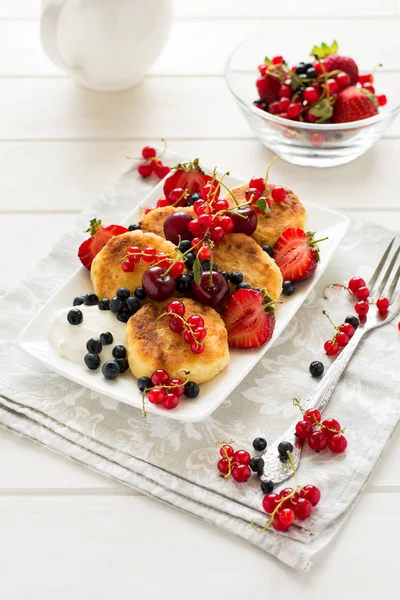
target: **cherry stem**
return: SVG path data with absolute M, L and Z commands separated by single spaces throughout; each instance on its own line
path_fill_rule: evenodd
M 228 186 L 225 185 L 221 179 L 220 183 L 228 192 L 230 196 L 231 196 L 235 203 L 238 208 L 240 206 L 236 198 L 233 193 Z M 229 172 L 227 172 L 226 175 L 229 175 Z
M 277 156 L 275 156 L 270 163 L 267 169 L 266 174 L 264 180 L 266 186 L 268 180 L 269 172 L 274 163 L 278 160 L 279 157 Z

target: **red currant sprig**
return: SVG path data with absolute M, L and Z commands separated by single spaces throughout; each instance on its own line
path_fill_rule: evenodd
M 348 344 L 351 338 L 355 334 L 355 329 L 352 324 L 346 322 L 338 326 L 335 325 L 325 310 L 322 310 L 322 312 L 327 318 L 333 326 L 335 330 L 335 332 L 331 340 L 326 341 L 324 345 L 324 349 L 327 355 L 334 356 L 338 354 L 340 350 Z
M 275 186 L 270 193 L 268 187 L 268 178 L 270 169 L 278 157 L 275 157 L 268 166 L 265 177 L 252 178 L 249 183 L 249 188 L 246 192 L 245 197 L 248 202 L 253 206 L 257 214 L 268 214 L 271 210 L 271 197 L 274 202 L 280 203 L 286 200 L 286 190 L 281 186 Z
M 179 260 L 175 260 L 168 257 L 171 256 L 161 252 L 157 253 L 155 249 L 150 247 L 143 249 L 135 246 L 129 248 L 127 254 L 122 262 L 121 267 L 124 272 L 133 272 L 135 268 L 135 265 L 141 261 L 151 264 L 153 266 L 159 266 L 170 270 L 171 276 L 175 278 L 179 277 L 182 273 L 184 269 L 184 264 Z
M 225 479 L 231 477 L 238 483 L 246 482 L 251 477 L 251 470 L 249 466 L 251 459 L 250 453 L 242 449 L 235 451 L 231 444 L 234 443 L 232 439 L 230 442 L 216 442 L 216 444 L 221 446 L 220 451 L 221 457 L 217 464 L 217 469 Z
M 180 398 L 185 393 L 185 386 L 189 380 L 189 372 L 185 371 L 186 377 L 185 381 L 175 378 L 171 379 L 168 373 L 163 369 L 158 369 L 152 373 L 151 380 L 152 386 L 144 388 L 142 394 L 142 401 L 144 416 L 146 415 L 144 399 L 146 394 L 150 403 L 164 406 L 168 410 L 172 410 L 178 406 Z
M 302 440 L 307 440 L 309 447 L 314 451 L 319 452 L 323 450 L 328 446 L 331 451 L 335 453 L 341 453 L 345 451 L 347 446 L 347 441 L 344 435 L 345 428 L 342 429 L 339 422 L 335 419 L 331 418 L 321 421 L 321 412 L 317 409 L 312 409 L 304 410 L 297 398 L 293 398 L 293 404 L 301 410 L 304 419 L 296 424 L 296 434 Z
M 161 159 L 165 153 L 166 149 L 166 145 L 165 140 L 161 140 L 164 142 L 164 148 L 162 152 L 158 155 L 156 149 L 150 146 L 146 146 L 142 149 L 141 153 L 144 160 L 138 167 L 138 171 L 140 175 L 144 178 L 150 177 L 153 172 L 159 179 L 163 179 L 170 172 L 170 168 L 166 165 L 164 165 Z
M 168 198 L 162 198 L 157 201 L 156 208 L 160 208 L 168 206 L 174 207 L 181 206 L 186 206 L 186 201 L 189 196 L 188 191 L 182 188 L 174 188 L 169 194 Z
M 198 315 L 192 315 L 187 319 L 184 318 L 185 312 L 185 305 L 176 299 L 167 305 L 167 311 L 161 314 L 157 319 L 158 321 L 161 317 L 170 316 L 169 326 L 171 330 L 176 333 L 183 333 L 184 341 L 189 344 L 191 351 L 195 354 L 200 354 L 205 351 L 205 346 L 202 340 L 206 337 L 207 331 L 204 326 L 204 321 L 202 317 Z

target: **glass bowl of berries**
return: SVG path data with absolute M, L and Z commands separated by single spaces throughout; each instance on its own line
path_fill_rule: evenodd
M 281 158 L 289 162 L 303 166 L 324 167 L 336 166 L 352 161 L 367 151 L 378 140 L 382 137 L 397 115 L 400 108 L 400 74 L 393 72 L 394 65 L 400 63 L 400 49 L 390 45 L 384 40 L 366 40 L 364 45 L 350 36 L 341 38 L 340 45 L 335 41 L 330 45 L 324 44 L 310 48 L 304 32 L 299 32 L 298 39 L 287 42 L 283 35 L 279 47 L 268 40 L 268 35 L 263 31 L 248 38 L 238 45 L 229 58 L 225 72 L 226 82 L 244 116 L 262 143 Z

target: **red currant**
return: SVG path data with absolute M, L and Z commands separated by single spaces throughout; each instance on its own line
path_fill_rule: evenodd
M 162 208 L 170 205 L 170 201 L 169 200 L 165 198 L 162 198 L 157 201 L 156 206 L 158 208 Z
M 388 309 L 390 304 L 388 299 L 384 297 L 380 297 L 376 302 L 376 305 L 379 312 L 382 313 L 386 313 Z
M 297 103 L 294 103 L 290 104 L 287 110 L 288 115 L 291 119 L 295 119 L 299 117 L 301 110 L 301 105 Z
M 309 111 L 308 110 L 305 114 L 305 118 L 307 122 L 314 123 L 317 121 L 317 117 L 314 115 Z
M 375 94 L 375 89 L 372 83 L 367 82 L 362 85 L 363 89 L 365 89 L 372 93 L 373 94 Z
M 342 453 L 346 450 L 347 446 L 347 441 L 345 437 L 341 434 L 334 434 L 329 440 L 328 445 L 330 450 L 335 453 Z
M 142 157 L 147 160 L 148 159 L 150 159 L 156 157 L 156 149 L 152 147 L 148 146 L 145 146 L 142 150 Z
M 377 95 L 376 98 L 378 102 L 378 105 L 381 107 L 385 106 L 387 102 L 387 98 L 386 95 L 382 94 L 383 95 Z
M 232 471 L 232 477 L 236 482 L 240 483 L 245 482 L 249 479 L 251 475 L 251 471 L 248 465 L 242 464 L 238 464 L 233 466 Z
M 336 81 L 340 89 L 343 89 L 349 86 L 350 82 L 350 79 L 346 72 L 340 72 L 336 77 Z
M 214 228 L 211 233 L 211 240 L 215 242 L 221 242 L 225 235 L 225 233 L 221 226 L 218 226 Z
M 144 215 L 146 215 L 150 213 L 150 212 L 154 210 L 154 208 L 152 207 L 147 207 L 144 211 Z
M 291 98 L 292 94 L 292 90 L 291 86 L 285 84 L 281 86 L 279 90 L 279 97 L 282 98 Z
M 285 189 L 281 186 L 277 186 L 272 189 L 272 190 L 271 194 L 272 198 L 275 202 L 279 203 L 283 202 L 286 198 L 286 193 Z
M 247 465 L 249 464 L 251 459 L 251 455 L 245 450 L 237 450 L 233 455 L 233 461 L 234 461 L 240 464 Z
M 327 340 L 324 345 L 324 349 L 327 355 L 333 356 L 337 354 L 339 351 L 339 345 L 335 342 L 331 340 Z
M 321 414 L 319 410 L 314 408 L 306 410 L 303 416 L 303 420 L 311 424 L 311 425 L 315 425 L 319 423 L 321 420 Z
M 218 461 L 217 466 L 217 468 L 219 472 L 223 474 L 227 474 L 229 471 L 229 462 L 227 458 L 222 458 Z
M 232 446 L 228 444 L 224 444 L 220 449 L 220 455 L 223 457 L 232 457 L 234 453 L 234 450 Z
M 308 443 L 310 448 L 315 451 L 319 452 L 325 449 L 328 444 L 328 437 L 321 431 L 315 431 L 308 439 Z
M 294 512 L 296 517 L 300 520 L 304 520 L 308 518 L 311 514 L 312 510 L 312 506 L 311 502 L 307 499 L 301 497 L 298 501 L 294 507 Z
M 201 225 L 201 228 L 206 229 L 210 228 L 212 223 L 212 217 L 209 215 L 204 213 L 200 215 L 199 216 L 197 222 L 200 227 Z
M 351 278 L 348 284 L 349 289 L 354 293 L 357 290 L 362 287 L 366 286 L 365 280 L 360 277 L 356 276 L 356 277 Z
M 171 392 L 179 397 L 183 395 L 185 387 L 182 381 L 178 379 L 171 379 L 168 384 L 169 387 Z
M 279 116 L 284 119 L 290 119 L 290 118 L 287 112 L 282 112 Z
M 299 421 L 296 425 L 296 432 L 300 439 L 306 439 L 313 433 L 313 429 L 312 425 L 308 422 L 304 421 Z
M 143 261 L 144 261 L 149 263 L 154 262 L 154 258 L 156 254 L 156 250 L 153 248 L 146 248 L 142 251 L 142 255 Z
M 264 496 L 262 503 L 263 508 L 268 514 L 272 514 L 272 513 L 280 502 L 281 499 L 279 494 L 273 493 L 271 493 Z
M 154 404 L 159 404 L 163 402 L 165 398 L 166 394 L 164 389 L 154 388 L 148 392 L 148 401 Z
M 134 263 L 131 263 L 131 262 L 127 260 L 123 262 L 121 266 L 123 271 L 126 272 L 133 272 L 135 267 Z
M 319 96 L 318 92 L 314 88 L 310 86 L 305 89 L 303 93 L 303 97 L 307 102 L 312 103 L 316 102 L 318 100 Z
M 256 188 L 250 188 L 246 191 L 245 196 L 245 198 L 247 202 L 256 202 L 261 196 L 263 192 L 262 192 Z
M 281 98 L 281 100 L 279 102 L 279 109 L 281 113 L 285 112 L 291 103 L 290 99 L 288 98 Z
M 150 176 L 152 172 L 152 163 L 143 163 L 139 165 L 138 170 L 139 174 L 144 178 L 146 178 Z
M 259 177 L 260 178 L 252 178 L 249 183 L 249 187 L 252 188 L 254 188 L 258 190 L 262 193 L 264 193 L 265 189 L 265 182 L 263 178 Z
M 355 310 L 357 314 L 361 316 L 365 316 L 368 312 L 369 310 L 369 306 L 368 302 L 364 301 L 359 301 L 355 306 Z
M 369 296 L 370 293 L 368 288 L 364 286 L 360 287 L 354 292 L 354 293 L 358 300 L 366 300 Z
M 202 317 L 198 315 L 191 315 L 187 320 L 187 321 L 191 326 L 195 328 L 202 327 L 204 326 L 204 321 Z
M 340 331 L 336 334 L 335 339 L 336 343 L 340 346 L 338 347 L 344 347 L 348 344 L 349 340 L 349 337 L 343 332 Z
M 171 302 L 167 305 L 167 312 L 174 313 L 182 317 L 184 316 L 185 312 L 185 305 L 181 302 L 176 300 Z
M 277 531 L 280 531 L 283 532 L 288 530 L 289 526 L 286 526 L 280 521 L 279 516 L 280 515 L 276 514 L 272 523 L 272 527 Z
M 164 402 L 163 400 L 163 405 L 166 409 L 170 410 L 176 407 L 179 403 L 179 398 L 176 394 L 172 393 L 168 393 L 165 397 Z
M 339 331 L 345 333 L 348 337 L 349 338 L 353 337 L 354 333 L 355 333 L 355 329 L 351 323 L 345 323 L 341 325 L 340 324 Z
M 200 249 L 199 254 L 199 259 L 202 261 L 206 260 L 210 260 L 211 256 L 211 252 L 209 247 L 208 246 L 204 246 Z
M 219 199 L 219 200 L 215 202 L 213 206 L 213 210 L 216 212 L 220 212 L 221 211 L 226 210 L 229 208 L 229 204 L 227 200 L 225 199 Z
M 234 228 L 234 223 L 231 217 L 230 217 L 226 215 L 221 217 L 220 222 L 221 228 L 223 229 L 224 233 L 228 233 L 227 234 L 232 232 Z
M 196 340 L 200 341 L 206 337 L 207 333 L 206 329 L 203 327 L 198 327 L 193 330 L 193 334 Z
M 316 70 L 319 76 L 320 75 L 323 73 L 323 68 L 320 62 L 317 61 L 313 63 L 313 66 Z
M 340 423 L 335 419 L 331 418 L 330 418 L 323 421 L 322 424 L 323 433 L 329 438 L 333 436 L 335 433 L 340 431 L 341 429 Z
M 283 510 L 279 510 L 277 514 L 279 520 L 282 525 L 288 528 L 293 523 L 295 516 L 295 515 L 294 511 L 290 508 L 284 508 Z
M 192 353 L 196 354 L 200 354 L 204 352 L 205 348 L 204 344 L 201 344 L 196 342 L 192 342 L 190 346 Z
M 184 268 L 184 264 L 181 262 L 177 262 L 172 265 L 169 274 L 175 279 L 179 277 L 183 272 Z
M 184 329 L 184 324 L 180 319 L 176 318 L 171 318 L 169 322 L 169 326 L 171 330 L 172 331 L 176 333 L 181 333 Z
M 300 497 L 307 500 L 315 507 L 319 502 L 321 497 L 321 493 L 320 491 L 316 486 L 312 485 L 307 485 L 302 487 L 300 491 Z
M 203 200 L 207 200 L 210 201 L 217 200 L 220 192 L 220 185 L 215 183 L 208 183 L 210 184 L 206 184 L 201 190 L 200 193 Z
M 272 58 L 272 64 L 276 65 L 280 65 L 283 61 L 283 57 L 281 56 L 276 56 Z
M 261 75 L 264 76 L 268 68 L 268 67 L 267 63 L 264 62 L 258 66 L 258 69 Z
M 279 101 L 273 101 L 275 102 L 271 102 L 268 107 L 268 112 L 270 112 L 270 114 L 278 114 L 280 111 L 279 105 Z
M 161 385 L 167 385 L 169 378 L 168 373 L 163 369 L 158 369 L 153 372 L 153 373 L 151 377 L 151 380 L 154 386 Z
M 170 170 L 170 169 L 167 165 L 163 165 L 160 161 L 156 161 L 154 168 L 155 173 L 156 175 L 159 179 L 163 179 L 169 174 Z
M 331 96 L 337 93 L 339 89 L 339 87 L 335 79 L 328 79 L 326 83 L 326 84 L 328 87 L 329 95 Z
M 197 200 L 196 200 L 193 206 L 193 208 L 197 216 L 198 215 L 199 216 L 201 214 L 207 209 L 207 205 L 206 204 L 203 200 L 199 199 Z
M 367 82 L 372 83 L 374 79 L 373 78 L 373 74 L 371 73 L 367 73 L 369 74 L 360 74 L 358 80 L 358 82 L 362 85 Z

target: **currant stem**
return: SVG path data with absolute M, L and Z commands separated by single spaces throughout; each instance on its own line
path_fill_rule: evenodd
M 338 326 L 335 325 L 328 314 L 325 310 L 322 310 L 322 314 L 327 317 L 327 318 L 332 325 L 337 332 L 339 330 Z
M 196 344 L 196 346 L 204 346 L 203 342 L 199 342 L 194 335 L 192 326 L 181 316 L 175 313 L 171 312 L 165 312 L 163 313 L 157 317 L 156 322 L 162 317 L 167 315 L 174 318 L 177 318 L 182 321 L 192 335 L 193 338 Z M 166 387 L 164 386 L 156 386 L 159 387 Z

